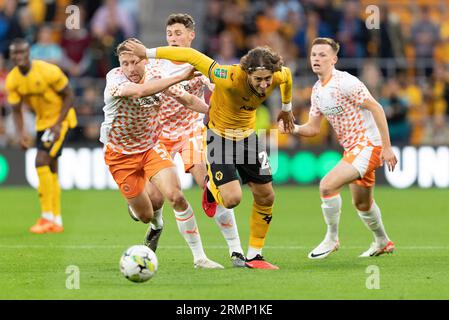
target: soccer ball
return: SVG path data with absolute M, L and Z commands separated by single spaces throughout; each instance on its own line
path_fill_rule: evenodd
M 152 250 L 147 247 L 143 245 L 134 245 L 129 248 L 125 251 L 121 257 L 120 262 L 120 270 L 125 277 L 129 280 L 135 282 L 144 282 L 150 279 L 154 276 L 157 271 L 158 265 L 158 261 L 156 255 Z

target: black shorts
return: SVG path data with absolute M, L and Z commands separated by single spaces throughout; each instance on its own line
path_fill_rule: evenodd
M 53 143 L 48 142 L 44 142 L 42 141 L 42 137 L 45 131 L 46 130 L 38 131 L 37 130 L 36 139 L 36 146 L 37 150 L 41 150 L 46 152 L 53 158 L 57 158 L 61 156 L 64 142 L 65 142 L 67 136 L 68 130 L 63 127 L 61 130 L 60 136 L 57 141 L 51 142 Z
M 272 182 L 272 175 L 267 152 L 265 142 L 254 133 L 244 139 L 237 141 L 224 138 L 209 129 L 207 131 L 207 139 L 206 160 L 209 178 L 214 180 L 213 181 L 217 187 L 229 182 L 240 179 L 243 184 L 250 182 L 261 184 Z

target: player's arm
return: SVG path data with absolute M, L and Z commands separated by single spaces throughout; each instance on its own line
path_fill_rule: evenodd
M 182 47 L 176 47 L 168 46 L 148 49 L 144 46 L 135 42 L 130 42 L 125 45 L 128 52 L 137 55 L 141 59 L 149 58 L 150 59 L 164 59 L 183 62 L 189 63 L 197 70 L 206 76 L 211 80 L 212 70 L 218 65 L 214 60 L 200 52 L 192 48 Z
M 294 117 L 292 111 L 292 102 L 291 104 L 292 96 L 292 78 L 290 69 L 286 67 L 282 67 L 282 69 L 279 73 L 274 75 L 281 77 L 280 89 L 281 93 L 282 103 L 282 110 L 279 114 L 277 118 L 278 122 L 282 121 L 283 126 L 286 133 L 293 133 L 295 126 L 294 121 Z
M 72 89 L 68 83 L 67 84 L 61 91 L 57 92 L 61 96 L 63 103 L 62 108 L 59 116 L 56 122 L 50 129 L 54 136 L 54 141 L 58 140 L 59 139 L 62 123 L 67 116 L 67 115 L 69 111 L 72 107 L 74 103 L 74 93 Z
M 320 133 L 322 117 L 321 115 L 317 116 L 314 116 L 310 115 L 308 120 L 305 124 L 301 125 L 294 124 L 294 128 L 292 133 L 297 136 L 309 137 L 313 137 L 319 135 Z M 288 133 L 284 128 L 282 121 L 280 121 L 278 125 L 279 129 L 281 133 Z
M 203 100 L 192 94 L 187 93 L 182 96 L 183 97 L 175 98 L 186 107 L 194 111 L 201 113 L 207 113 L 209 108 L 208 106 Z
M 386 162 L 388 167 L 389 171 L 393 171 L 397 163 L 397 159 L 392 149 L 390 139 L 387 121 L 384 111 L 381 105 L 370 95 L 364 100 L 364 102 L 360 105 L 371 112 L 378 129 L 381 136 L 383 149 L 382 154 L 382 160 Z
M 119 94 L 118 95 L 122 97 L 130 97 L 139 98 L 152 95 L 160 92 L 165 90 L 169 87 L 185 80 L 188 80 L 195 76 L 197 76 L 200 74 L 195 73 L 193 68 L 190 67 L 180 74 L 149 81 L 142 84 L 133 83 L 129 82 L 122 86 Z
M 13 112 L 13 119 L 15 126 L 17 134 L 18 133 L 20 145 L 25 149 L 29 148 L 31 144 L 31 139 L 28 135 L 24 127 L 23 115 L 22 102 L 22 98 L 18 92 L 17 92 L 15 84 L 13 79 L 9 74 L 6 79 L 5 87 L 7 96 L 7 103 L 11 108 Z

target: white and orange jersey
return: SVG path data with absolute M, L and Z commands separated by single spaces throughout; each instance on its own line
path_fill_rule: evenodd
M 109 146 L 116 152 L 124 154 L 133 154 L 143 152 L 153 147 L 156 143 L 159 137 L 162 128 L 159 117 L 159 110 L 161 106 L 170 97 L 181 97 L 187 92 L 179 85 L 175 85 L 170 87 L 161 93 L 156 94 L 146 97 L 139 98 L 123 97 L 122 90 L 126 84 L 132 83 L 124 74 L 120 68 L 114 68 L 106 75 L 106 87 L 104 93 L 104 99 L 105 105 L 103 109 L 105 115 L 105 119 L 101 126 L 100 141 L 104 144 Z M 143 81 L 145 82 L 162 78 L 163 74 L 159 67 L 147 65 Z
M 330 80 L 323 84 L 319 79 L 315 84 L 312 90 L 310 116 L 317 116 L 324 115 L 336 132 L 339 143 L 346 151 L 357 145 L 366 145 L 381 146 L 381 139 L 380 134 L 371 112 L 360 106 L 370 95 L 369 91 L 363 83 L 356 77 L 348 73 L 334 69 Z
M 160 108 L 159 113 L 162 126 L 161 138 L 171 140 L 178 140 L 184 136 L 189 135 L 199 127 L 203 126 L 203 122 L 204 114 L 189 109 L 173 98 L 169 97 Z M 181 82 L 180 84 L 187 92 L 196 96 L 203 100 L 204 97 L 204 88 L 206 86 L 212 90 L 213 86 L 210 82 L 208 78 L 203 75 L 190 80 Z M 174 75 L 183 71 L 189 64 L 182 63 L 182 64 L 171 62 L 173 61 L 162 59 L 150 59 L 149 63 L 162 69 L 165 75 L 170 76 Z

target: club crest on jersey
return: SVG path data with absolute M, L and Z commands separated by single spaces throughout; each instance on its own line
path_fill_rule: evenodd
M 214 70 L 214 73 L 215 77 L 225 79 L 227 78 L 227 70 L 225 69 L 218 68 Z

